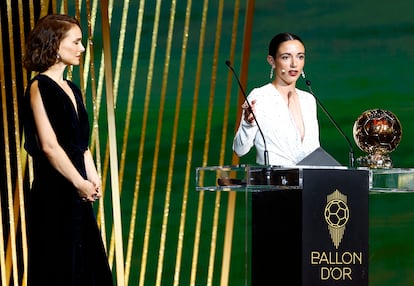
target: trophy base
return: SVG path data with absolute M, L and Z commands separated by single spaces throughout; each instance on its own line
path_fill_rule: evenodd
M 384 154 L 370 154 L 366 156 L 362 156 L 356 159 L 359 166 L 363 167 L 367 167 L 373 169 L 389 169 L 393 167 L 393 163 L 391 158 L 388 155 Z

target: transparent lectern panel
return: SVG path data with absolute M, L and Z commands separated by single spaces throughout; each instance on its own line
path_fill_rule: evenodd
M 285 168 L 273 166 L 249 166 L 247 172 L 247 179 L 248 177 L 247 187 L 253 190 L 259 191 L 274 190 L 299 189 L 302 187 L 302 175 L 301 169 L 297 168 Z
M 274 190 L 299 189 L 302 188 L 301 169 L 297 168 L 288 168 L 276 166 L 241 165 L 240 165 L 233 166 L 224 166 L 198 167 L 196 170 L 196 190 L 223 191 L 241 191 L 256 192 Z
M 196 190 L 199 191 L 205 190 L 212 191 L 244 191 L 246 187 L 246 165 L 235 165 L 233 166 L 220 166 L 200 167 L 196 168 Z
M 414 192 L 414 169 L 406 169 L 395 168 L 391 169 L 374 169 L 370 170 L 370 192 Z

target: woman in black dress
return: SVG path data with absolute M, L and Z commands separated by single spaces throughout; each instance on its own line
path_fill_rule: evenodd
M 43 285 L 100 286 L 113 285 L 111 272 L 91 203 L 101 197 L 101 183 L 89 147 L 89 124 L 87 112 L 83 103 L 80 89 L 70 81 L 63 78 L 67 65 L 79 65 L 81 56 L 85 49 L 82 43 L 82 32 L 77 19 L 64 15 L 49 15 L 40 19 L 28 37 L 24 64 L 28 71 L 35 71 L 39 73 L 30 81 L 25 94 L 24 126 L 26 138 L 25 148 L 33 158 L 34 168 L 34 180 L 28 198 L 28 239 L 29 253 L 28 286 Z

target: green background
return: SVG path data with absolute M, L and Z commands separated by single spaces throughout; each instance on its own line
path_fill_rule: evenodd
M 266 49 L 269 38 L 274 34 L 281 31 L 289 31 L 300 35 L 306 44 L 306 75 L 312 82 L 313 91 L 335 119 L 349 138 L 354 143 L 352 129 L 355 121 L 362 112 L 369 109 L 381 108 L 391 111 L 399 118 L 403 132 L 401 143 L 391 155 L 396 168 L 412 167 L 414 163 L 413 143 L 414 127 L 412 123 L 414 87 L 412 66 L 414 62 L 414 18 L 413 13 L 414 1 L 317 1 L 256 1 L 256 7 L 248 85 L 249 89 L 266 81 L 269 69 L 265 59 Z M 370 285 L 414 285 L 414 275 L 412 271 L 414 264 L 414 198 L 412 194 L 370 194 L 370 254 L 369 277 Z M 348 165 L 348 148 L 346 142 L 329 121 L 323 112 L 319 112 L 321 143 L 322 147 L 343 164 Z M 361 156 L 362 152 L 354 145 L 356 156 Z M 298 83 L 301 88 L 306 89 L 304 83 Z
M 375 1 L 371 0 L 351 1 L 340 0 L 278 1 L 255 1 L 255 8 L 246 91 L 269 82 L 270 67 L 266 61 L 268 43 L 275 34 L 286 31 L 299 35 L 306 44 L 306 76 L 311 81 L 314 93 L 334 117 L 349 139 L 353 142 L 352 127 L 359 115 L 366 110 L 380 108 L 389 110 L 399 118 L 403 132 L 401 144 L 391 155 L 396 168 L 414 167 L 414 156 L 411 143 L 414 137 L 412 118 L 414 88 L 412 66 L 414 59 L 414 1 Z M 145 285 L 154 285 L 156 271 L 167 176 L 171 134 L 177 89 L 176 85 L 181 54 L 181 37 L 186 2 L 177 1 L 176 29 L 172 50 L 163 127 L 157 126 L 170 3 L 163 1 L 152 86 L 148 86 L 146 74 L 150 57 L 155 1 L 147 1 L 145 8 L 147 12 L 144 22 L 132 118 L 122 195 L 124 238 L 128 235 L 128 226 L 135 176 L 138 150 L 142 132 L 144 98 L 147 88 L 151 88 L 150 110 L 145 138 L 145 151 L 140 182 L 140 195 L 135 234 L 135 242 L 130 281 L 138 281 L 141 253 L 153 163 L 154 143 L 157 128 L 163 128 L 157 174 L 147 271 Z M 193 106 L 202 6 L 203 2 L 193 2 L 187 58 L 173 181 L 165 259 L 163 273 L 163 285 L 170 285 L 173 277 L 185 168 L 187 163 L 188 141 L 192 112 L 197 108 L 197 123 L 191 160 L 192 170 L 204 163 L 203 156 L 205 148 L 208 109 L 214 105 L 207 165 L 214 166 L 219 164 L 221 131 L 224 124 L 228 124 L 224 164 L 231 164 L 232 154 L 231 145 L 237 119 L 237 85 L 233 79 L 231 105 L 228 122 L 223 122 L 224 103 L 229 70 L 224 63 L 228 59 L 233 10 L 233 1 L 225 1 L 223 27 L 219 58 L 213 59 L 218 0 L 211 0 L 209 4 L 208 23 L 203 58 L 202 78 L 198 106 Z M 414 197 L 410 194 L 370 194 L 370 286 L 414 285 L 412 270 L 414 259 L 414 250 L 411 242 L 414 237 Z M 133 51 L 133 38 L 139 1 L 134 1 L 129 8 L 130 18 L 127 28 L 128 35 L 124 49 L 125 54 L 116 113 L 120 147 L 123 130 L 128 90 L 128 79 Z M 244 285 L 244 199 L 238 195 L 230 281 L 230 285 Z M 180 285 L 189 285 L 188 273 L 191 265 L 199 194 L 195 190 L 195 178 L 191 183 L 189 195 Z M 207 193 L 204 199 L 203 220 L 197 274 L 197 285 L 206 285 L 215 194 Z M 348 165 L 348 147 L 346 141 L 321 110 L 319 116 L 321 146 L 344 165 Z M 243 19 L 240 19 L 235 57 L 233 64 L 237 72 L 241 72 Z M 219 285 L 223 237 L 218 237 L 213 285 Z M 111 26 L 113 55 L 117 52 L 117 42 L 120 17 L 113 17 Z M 227 194 L 222 194 L 219 233 L 224 233 Z M 255 164 L 255 155 L 254 150 L 240 159 L 240 163 Z M 211 76 L 214 60 L 218 62 L 215 82 Z M 356 158 L 363 153 L 353 144 Z M 114 11 L 122 11 L 121 3 L 115 3 Z M 300 79 L 298 87 L 307 90 L 304 82 Z M 245 7 L 241 7 L 240 18 L 244 17 Z M 216 93 L 213 101 L 209 100 L 212 92 Z M 98 40 L 94 48 L 100 49 Z
M 398 148 L 392 155 L 395 167 L 409 167 L 413 165 L 414 155 L 411 149 L 414 127 L 411 123 L 412 118 L 414 87 L 412 66 L 414 59 L 414 18 L 411 12 L 414 7 L 414 3 L 407 1 L 374 1 L 370 0 L 354 1 L 321 1 L 256 1 L 255 18 L 251 50 L 252 54 L 249 69 L 248 90 L 267 81 L 269 71 L 269 67 L 265 59 L 269 40 L 276 32 L 289 31 L 302 37 L 306 45 L 306 75 L 312 82 L 313 91 L 332 115 L 353 143 L 352 126 L 359 115 L 366 110 L 380 108 L 390 110 L 399 118 L 403 129 L 403 138 Z M 321 111 L 320 113 L 321 145 L 343 164 L 347 165 L 347 144 Z M 297 86 L 307 89 L 303 82 L 299 82 Z M 363 154 L 356 147 L 357 156 Z
M 249 88 L 266 81 L 269 69 L 264 57 L 268 40 L 275 32 L 289 31 L 300 35 L 306 44 L 306 75 L 312 82 L 313 90 L 353 143 L 352 127 L 356 119 L 365 110 L 379 108 L 391 111 L 399 118 L 403 132 L 401 143 L 391 155 L 396 168 L 412 167 L 414 161 L 412 148 L 414 131 L 412 123 L 414 87 L 412 65 L 414 61 L 414 16 L 410 11 L 414 10 L 414 1 L 381 1 L 364 0 L 360 1 L 271 1 L 274 2 L 256 1 L 256 9 L 249 76 Z M 414 251 L 412 241 L 414 237 L 414 197 L 410 194 L 370 194 L 369 285 L 414 285 L 414 276 L 412 270 L 414 263 Z M 321 146 L 344 165 L 348 165 L 348 148 L 346 142 L 321 111 L 319 115 L 321 138 Z M 363 155 L 357 146 L 353 148 L 357 157 Z

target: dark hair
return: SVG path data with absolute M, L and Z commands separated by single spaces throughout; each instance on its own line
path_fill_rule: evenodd
M 268 55 L 275 57 L 276 54 L 279 48 L 280 44 L 286 41 L 293 40 L 297 40 L 301 42 L 304 46 L 304 44 L 301 38 L 294 34 L 285 32 L 283 33 L 277 34 L 277 35 L 273 37 L 269 44 L 269 48 Z
M 54 14 L 50 14 L 40 19 L 30 33 L 26 45 L 26 52 L 23 59 L 23 63 L 27 70 L 42 72 L 46 70 L 51 66 L 56 63 L 57 55 L 60 43 L 70 29 L 75 25 L 80 26 L 79 22 L 74 18 L 66 15 Z

